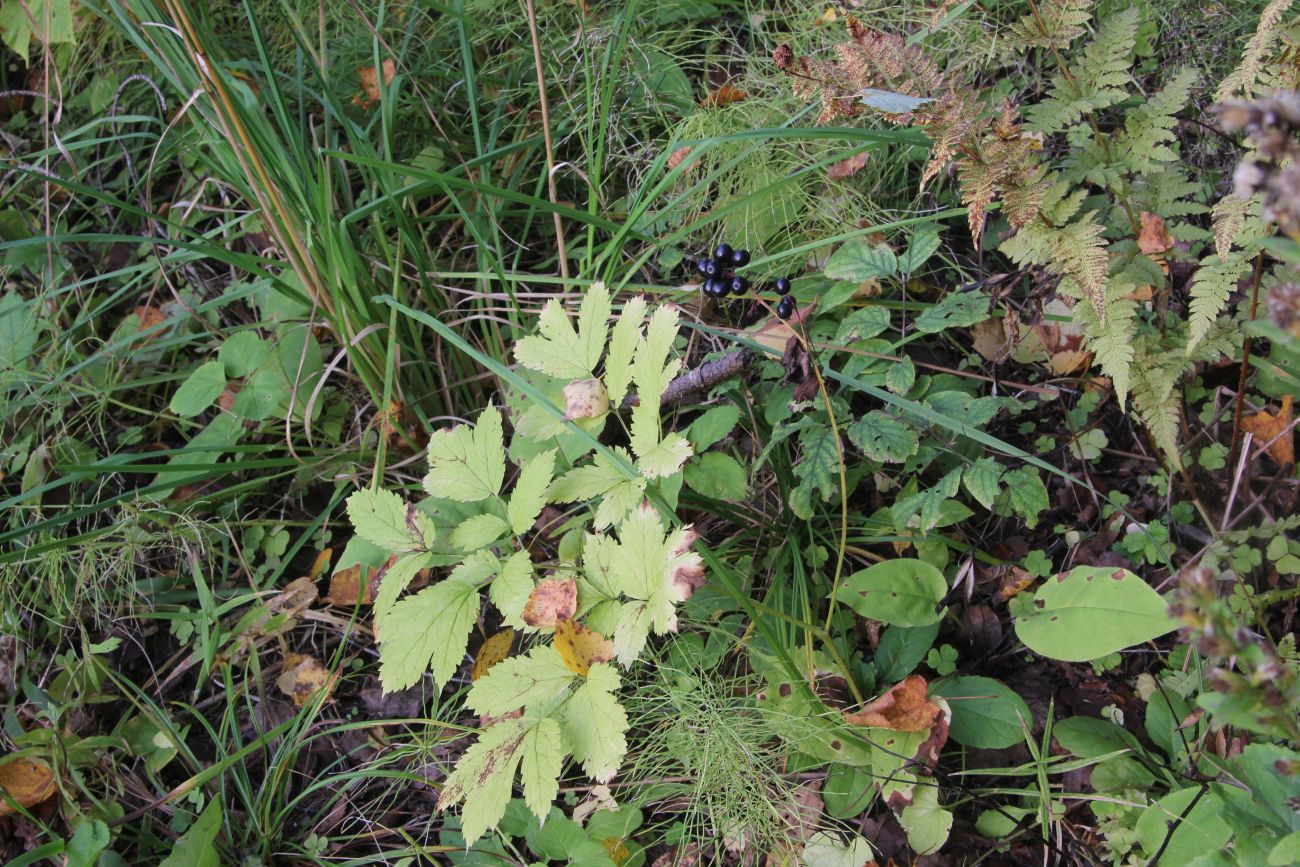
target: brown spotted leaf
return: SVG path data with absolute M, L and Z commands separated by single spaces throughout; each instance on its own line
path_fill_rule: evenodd
M 613 642 L 607 639 L 598 632 L 570 619 L 563 619 L 556 623 L 554 645 L 566 666 L 575 673 L 584 676 L 588 674 L 591 666 L 597 663 L 607 662 L 613 658 L 615 652 Z
M 328 700 L 339 678 L 338 672 L 332 673 L 311 656 L 297 653 L 287 653 L 284 658 L 281 672 L 276 682 L 278 688 L 293 700 L 296 707 L 303 707 L 323 691 L 326 700 Z
M 575 578 L 563 579 L 550 578 L 540 581 L 530 594 L 522 613 L 522 620 L 530 626 L 542 628 L 555 627 L 560 620 L 572 618 L 577 608 L 577 586 Z

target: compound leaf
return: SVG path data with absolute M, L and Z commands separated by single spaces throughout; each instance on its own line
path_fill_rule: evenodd
M 489 406 L 482 414 L 476 427 L 472 429 L 466 425 L 436 431 L 431 438 L 428 450 L 430 469 L 424 480 L 424 488 L 431 496 L 465 502 L 479 501 L 498 494 L 504 479 L 505 463 L 502 415 L 495 406 Z

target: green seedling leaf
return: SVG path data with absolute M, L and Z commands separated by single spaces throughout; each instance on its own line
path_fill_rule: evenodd
M 883 463 L 901 463 L 918 451 L 919 443 L 916 431 L 904 421 L 882 410 L 872 410 L 847 429 L 848 438 L 869 458 Z
M 218 353 L 218 358 L 223 366 L 227 378 L 241 378 L 247 376 L 259 367 L 269 354 L 269 347 L 254 331 L 244 330 L 234 334 L 223 342 Z
M 687 465 L 685 469 L 685 483 L 700 494 L 715 499 L 736 501 L 743 499 L 748 487 L 748 479 L 744 469 L 732 456 L 716 452 L 709 452 L 702 455 L 699 460 Z
M 180 416 L 187 418 L 196 416 L 211 406 L 226 387 L 226 381 L 223 365 L 218 361 L 209 361 L 196 368 L 173 395 L 170 405 L 171 411 Z
M 1160 864 L 1190 864 L 1203 853 L 1220 851 L 1232 836 L 1232 829 L 1222 817 L 1224 803 L 1214 792 L 1206 792 L 1184 818 L 1183 815 L 1201 790 L 1197 786 L 1174 791 L 1146 809 L 1138 819 L 1135 830 L 1143 849 L 1149 858 L 1164 846 Z
M 872 861 L 874 854 L 870 844 L 860 836 L 853 835 L 849 843 L 842 843 L 837 835 L 827 832 L 818 832 L 812 835 L 804 846 L 801 863 L 806 867 L 859 867 Z
M 939 626 L 937 622 L 928 625 L 916 627 L 890 626 L 883 631 L 874 658 L 879 679 L 884 682 L 893 683 L 901 681 L 912 672 L 926 656 L 938 634 Z
M 539 317 L 538 327 L 539 335 L 522 338 L 515 346 L 515 356 L 523 366 L 562 380 L 592 379 L 605 348 L 611 304 L 610 295 L 603 283 L 594 283 L 584 297 L 579 310 L 577 332 L 560 302 L 555 299 L 549 300 Z
M 347 506 L 349 518 L 358 536 L 387 552 L 398 552 L 429 549 L 434 541 L 435 527 L 429 517 L 405 502 L 395 493 L 382 489 L 360 489 L 348 497 Z
M 862 283 L 874 278 L 881 278 L 894 275 L 898 271 L 897 257 L 890 247 L 882 243 L 873 244 L 864 239 L 854 239 L 847 242 L 834 252 L 827 261 L 824 270 L 825 275 L 831 279 Z
M 997 505 L 1005 504 L 1011 512 L 1023 519 L 1030 528 L 1036 527 L 1039 515 L 1049 507 L 1048 492 L 1037 472 L 1029 467 L 1019 467 L 1005 472 L 1000 479 L 1004 489 Z
M 917 785 L 914 789 L 914 797 L 911 805 L 904 808 L 898 818 L 907 835 L 909 845 L 920 855 L 927 855 L 938 851 L 948 839 L 953 819 L 953 814 L 939 805 L 938 798 L 938 787 L 934 785 Z
M 934 223 L 919 226 L 912 237 L 907 251 L 898 257 L 898 270 L 905 274 L 911 274 L 921 267 L 933 254 L 940 247 L 939 232 L 938 228 Z
M 1015 620 L 1017 636 L 1029 648 L 1042 656 L 1067 661 L 1089 661 L 1156 638 L 1177 628 L 1178 624 L 1168 616 L 1166 604 L 1160 596 L 1138 576 L 1127 570 L 1117 568 L 1081 566 L 1046 581 L 1035 595 L 1033 609 Z
M 382 645 L 380 679 L 385 692 L 394 692 L 415 684 L 426 671 L 431 669 L 439 690 L 449 681 L 465 656 L 470 631 L 478 615 L 479 597 L 477 583 L 454 574 L 449 578 L 396 603 L 382 622 L 379 639 Z
M 735 427 L 740 417 L 740 411 L 738 407 L 730 404 L 711 408 L 694 421 L 685 434 L 697 453 L 702 453 L 723 438 Z
M 949 588 L 943 573 L 931 564 L 919 560 L 902 558 L 879 563 L 851 575 L 842 584 L 837 594 L 838 599 L 864 617 L 894 625 L 912 627 L 928 625 L 936 622 L 943 616 L 939 604 Z
M 940 302 L 922 312 L 915 320 L 916 329 L 922 333 L 937 333 L 950 328 L 967 327 L 978 323 L 990 317 L 988 296 L 976 291 L 962 292 L 954 291 L 945 296 Z
M 161 863 L 158 867 L 219 867 L 221 860 L 214 842 L 222 826 L 224 817 L 220 798 L 213 798 L 198 818 L 176 841 L 169 855 Z
M 1006 469 L 990 457 L 984 457 L 977 460 L 963 471 L 962 484 L 973 498 L 981 505 L 991 510 L 996 500 L 999 489 L 999 480 Z
M 431 437 L 428 450 L 430 469 L 424 480 L 424 488 L 431 496 L 465 502 L 479 501 L 498 494 L 504 479 L 505 463 L 502 416 L 496 407 L 490 405 L 482 414 L 475 429 L 465 425 L 437 431 Z
M 989 749 L 1000 749 L 1009 747 L 1024 740 L 1024 726 L 1032 729 L 1033 721 L 1028 706 L 1019 695 L 1004 684 L 991 678 L 976 676 L 959 676 L 941 680 L 931 686 L 931 695 L 944 697 L 948 702 L 952 713 L 949 732 L 952 738 L 965 746 Z

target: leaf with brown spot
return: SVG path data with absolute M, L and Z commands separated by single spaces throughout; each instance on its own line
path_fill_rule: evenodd
M 571 618 L 577 610 L 577 586 L 575 578 L 563 579 L 550 578 L 540 581 L 530 594 L 522 613 L 522 620 L 530 626 L 542 628 L 555 627 L 558 621 Z
M 808 305 L 799 309 L 787 320 L 782 320 L 773 315 L 756 329 L 746 333 L 747 338 L 759 344 L 775 351 L 783 351 L 789 340 L 796 335 L 792 326 L 809 318 L 816 305 L 816 300 Z
M 278 688 L 293 700 L 295 706 L 302 707 L 312 700 L 323 691 L 325 700 L 328 700 L 339 678 L 337 671 L 332 673 L 310 655 L 287 653 L 284 658 L 281 672 L 276 682 Z
M 856 713 L 844 713 L 845 721 L 852 724 L 904 732 L 919 732 L 930 728 L 941 712 L 939 707 L 927 698 L 928 685 L 921 675 L 911 675 Z
M 476 655 L 471 671 L 471 680 L 476 681 L 488 673 L 491 668 L 509 656 L 513 645 L 515 630 L 511 627 L 506 627 L 486 639 Z
M 272 611 L 284 614 L 290 618 L 296 617 L 304 611 L 318 599 L 318 591 L 314 579 L 308 576 L 302 576 L 289 583 L 273 598 L 269 601 L 268 606 Z
M 1140 251 L 1149 256 L 1153 256 L 1164 253 L 1173 247 L 1174 239 L 1168 231 L 1162 218 L 1152 213 L 1144 211 L 1140 213 L 1140 227 L 1137 244 Z
M 724 83 L 717 89 L 708 93 L 700 102 L 701 107 L 710 108 L 718 107 L 736 102 L 742 101 L 748 97 L 746 92 L 728 83 Z
M 53 795 L 56 789 L 53 774 L 45 763 L 23 757 L 19 757 L 0 765 L 0 789 L 7 798 L 0 798 L 0 816 L 10 815 L 16 811 L 9 801 L 10 799 L 25 809 L 35 806 Z
M 1263 411 L 1243 418 L 1241 426 L 1243 431 L 1253 434 L 1257 443 L 1262 444 L 1271 442 L 1265 452 L 1282 467 L 1293 466 L 1295 462 L 1294 443 L 1294 432 L 1289 430 L 1293 416 L 1293 396 L 1287 395 L 1283 397 L 1280 411 L 1276 415 Z
M 562 389 L 566 405 L 565 420 L 574 420 L 601 417 L 609 411 L 610 401 L 608 392 L 600 379 L 589 379 L 572 381 Z
M 554 645 L 566 666 L 575 673 L 585 677 L 593 664 L 607 662 L 613 658 L 615 653 L 613 642 L 607 639 L 598 632 L 570 619 L 564 619 L 556 622 Z

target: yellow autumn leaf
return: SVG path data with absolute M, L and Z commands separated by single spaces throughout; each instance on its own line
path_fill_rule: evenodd
M 41 762 L 21 757 L 0 765 L 0 789 L 6 797 L 0 799 L 0 817 L 11 814 L 16 811 L 9 801 L 15 802 L 24 809 L 35 806 L 54 794 L 55 788 L 54 777 L 48 766 Z
M 614 655 L 614 643 L 607 639 L 598 632 L 570 619 L 563 619 L 556 622 L 554 645 L 566 666 L 576 674 L 586 676 L 593 664 L 610 661 Z
M 471 681 L 477 681 L 486 674 L 495 665 L 509 656 L 513 645 L 515 630 L 510 627 L 506 627 L 486 639 L 476 655 L 471 672 Z

